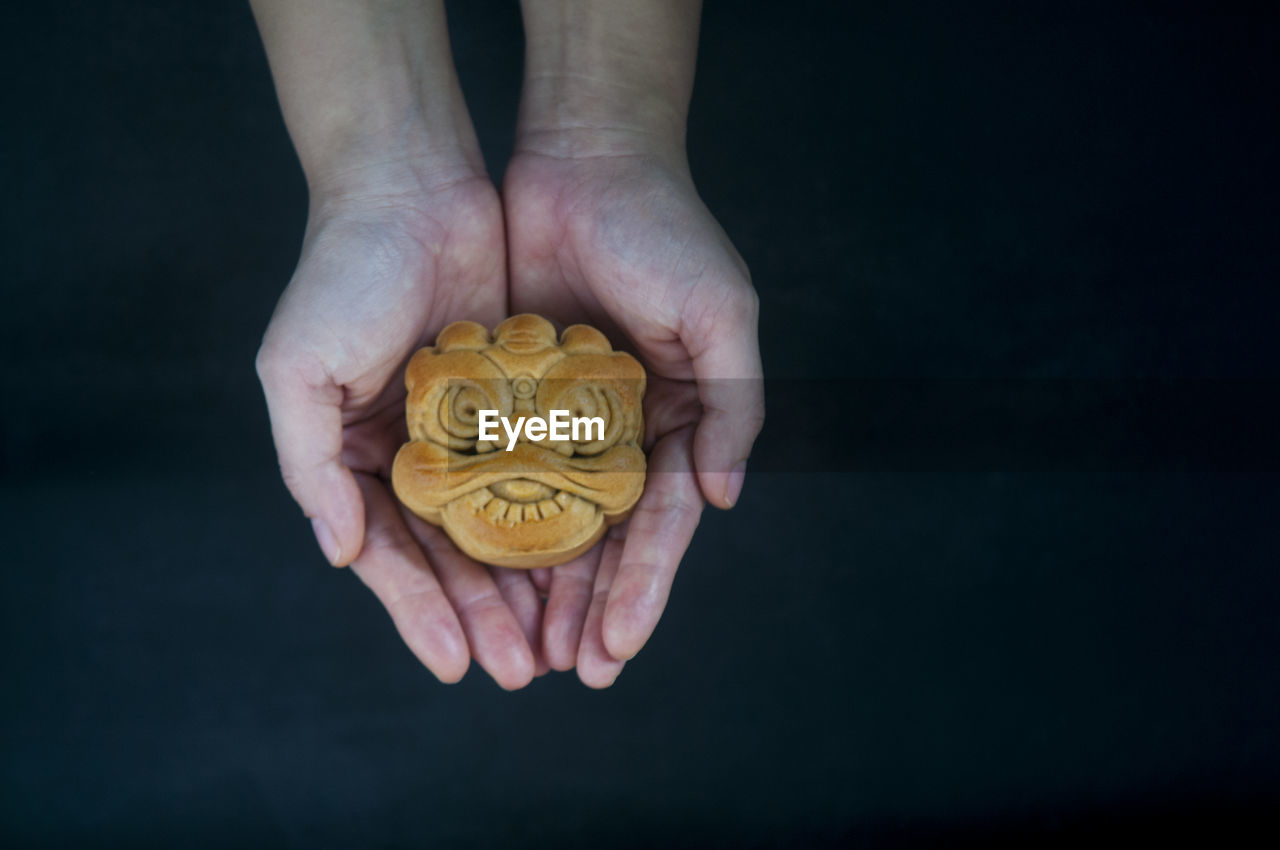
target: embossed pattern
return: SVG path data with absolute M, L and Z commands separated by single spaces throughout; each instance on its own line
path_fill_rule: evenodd
M 406 414 L 410 440 L 397 453 L 391 479 L 400 501 L 425 521 L 442 526 L 459 548 L 477 560 L 499 566 L 531 568 L 565 563 L 590 548 L 609 526 L 625 520 L 643 491 L 646 463 L 642 448 L 645 371 L 631 355 L 614 351 L 604 334 L 586 325 L 569 326 L 558 338 L 552 323 L 539 316 L 524 313 L 505 320 L 492 333 L 475 322 L 456 322 L 442 330 L 434 346 L 417 351 L 406 368 Z M 552 410 L 564 410 L 574 417 L 598 417 L 604 421 L 603 434 L 585 429 L 578 440 L 520 441 L 506 452 L 499 443 L 479 439 L 479 413 L 494 409 L 503 417 L 549 416 Z

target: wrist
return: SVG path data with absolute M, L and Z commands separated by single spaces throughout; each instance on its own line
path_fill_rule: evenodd
M 308 143 L 297 146 L 310 192 L 318 196 L 417 194 L 485 173 L 483 158 L 451 64 L 435 73 L 414 72 L 409 68 L 382 68 L 368 86 L 356 86 L 331 99 L 322 124 L 308 134 Z
M 589 78 L 561 72 L 547 72 L 534 75 L 527 73 L 521 100 L 515 147 L 517 152 L 532 152 L 564 158 L 639 155 L 657 156 L 665 160 L 684 160 L 685 150 L 687 105 L 637 81 L 628 80 L 618 75 Z
M 365 137 L 348 139 L 328 157 L 303 165 L 313 206 L 368 202 L 393 205 L 397 202 L 411 203 L 420 198 L 469 180 L 488 180 L 478 148 L 452 136 L 420 130 L 400 137 Z
M 516 149 L 564 157 L 641 154 L 684 159 L 685 125 L 694 74 L 700 5 L 696 0 L 524 0 L 522 7 L 526 33 L 525 77 L 516 136 Z
M 453 66 L 442 0 L 252 0 L 273 73 L 284 117 L 311 190 L 319 194 L 381 188 L 391 175 L 403 172 L 451 180 L 451 172 L 466 170 L 484 173 L 483 163 Z

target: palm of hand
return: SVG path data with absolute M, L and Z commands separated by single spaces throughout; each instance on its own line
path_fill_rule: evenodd
M 403 368 L 408 357 L 451 321 L 468 318 L 494 325 L 506 312 L 505 250 L 500 202 L 488 179 L 478 178 L 405 200 L 345 203 L 312 218 L 297 271 L 278 305 L 258 358 L 286 483 L 308 515 L 323 519 L 316 532 L 332 561 L 350 565 L 387 608 L 405 642 L 440 679 L 453 682 L 464 674 L 472 655 L 504 687 L 520 687 L 534 675 L 539 603 L 527 576 L 488 569 L 461 555 L 440 531 L 402 510 L 387 485 L 394 454 L 405 440 Z
M 280 305 L 272 330 L 282 333 L 296 327 L 295 341 L 303 338 L 313 359 L 324 364 L 326 374 L 342 392 L 343 460 L 351 469 L 387 479 L 393 455 L 403 441 L 404 363 L 420 346 L 429 345 L 441 328 L 453 320 L 478 316 L 495 319 L 503 314 L 506 302 L 503 233 L 497 199 L 487 182 L 448 188 L 443 195 L 380 209 L 342 210 L 309 232 L 297 272 Z

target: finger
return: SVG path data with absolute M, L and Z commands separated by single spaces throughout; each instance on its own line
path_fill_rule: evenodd
M 545 567 L 530 570 L 530 577 L 539 594 L 545 598 L 549 592 L 551 584 L 553 571 L 552 568 Z
M 508 605 L 519 624 L 535 660 L 534 676 L 541 676 L 550 670 L 541 650 L 541 634 L 543 614 L 542 602 L 527 570 L 522 570 L 499 567 L 488 567 L 501 595 Z
M 584 621 L 577 653 L 577 667 L 580 680 L 589 687 L 599 689 L 608 687 L 613 684 L 625 664 L 606 649 L 603 632 L 606 606 L 622 552 L 622 541 L 607 537 L 601 550 L 599 567 L 597 571 L 592 594 Z
M 613 581 L 604 615 L 603 640 L 611 657 L 622 660 L 632 658 L 650 637 L 665 607 L 675 573 L 700 519 L 703 502 L 692 467 L 692 429 L 684 429 L 665 436 L 655 447 L 650 457 L 650 469 L 645 490 L 630 519 L 616 577 Z
M 361 551 L 365 533 L 365 513 L 360 489 L 350 469 L 342 463 L 343 431 L 340 407 L 344 391 L 332 382 L 319 366 L 303 367 L 290 360 L 274 342 L 265 342 L 257 358 L 257 369 L 266 397 L 273 436 L 285 484 L 306 515 L 311 518 L 317 540 L 330 563 L 340 567 L 351 563 Z
M 460 552 L 442 531 L 408 513 L 406 517 L 411 533 L 421 544 L 459 618 L 475 660 L 503 689 L 516 690 L 529 684 L 535 674 L 535 658 L 521 625 L 486 568 Z
M 758 338 L 758 299 L 750 286 L 745 284 L 732 288 L 732 294 L 681 333 L 693 359 L 693 367 L 703 412 L 694 441 L 695 466 L 703 496 L 717 507 L 730 508 L 737 502 L 743 486 L 747 459 L 764 422 L 764 394 Z
M 577 659 L 584 625 L 592 598 L 593 586 L 601 557 L 602 545 L 598 544 L 582 555 L 565 564 L 555 567 L 551 572 L 551 580 L 543 624 L 543 651 L 551 668 L 560 671 L 572 669 Z
M 417 543 L 410 534 L 397 507 L 382 482 L 364 474 L 357 476 L 367 508 L 366 524 L 368 536 L 360 554 L 352 563 L 352 570 L 375 594 L 390 614 L 400 636 L 415 655 L 442 682 L 451 683 L 460 680 L 467 670 L 470 658 L 466 637 L 452 606 Z

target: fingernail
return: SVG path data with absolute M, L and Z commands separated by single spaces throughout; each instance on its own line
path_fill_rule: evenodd
M 312 519 L 313 532 L 327 560 L 333 565 L 338 565 L 341 554 L 341 549 L 336 539 L 328 525 L 323 519 L 317 517 Z
M 735 505 L 739 498 L 744 484 L 746 464 L 746 459 L 736 465 L 730 473 L 726 484 L 725 493 L 725 500 L 731 506 Z

